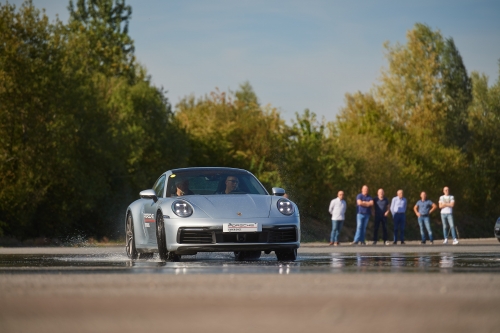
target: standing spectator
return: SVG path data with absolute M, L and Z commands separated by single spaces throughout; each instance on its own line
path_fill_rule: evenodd
M 393 244 L 397 244 L 398 236 L 398 232 L 399 230 L 401 245 L 405 244 L 404 239 L 404 232 L 406 216 L 405 215 L 407 204 L 406 198 L 403 197 L 403 190 L 397 190 L 397 196 L 392 199 L 391 203 L 391 207 L 390 209 L 393 216 L 394 226 L 394 239 Z
M 373 200 L 368 194 L 368 188 L 365 184 L 361 189 L 361 193 L 357 195 L 356 201 L 357 203 L 357 227 L 355 236 L 352 245 L 363 244 L 361 245 L 366 245 L 365 238 L 366 228 L 369 220 L 371 209 L 373 205 Z
M 329 207 L 329 211 L 332 216 L 332 229 L 329 246 L 330 245 L 338 246 L 339 244 L 338 238 L 343 225 L 345 219 L 346 203 L 343 199 L 344 195 L 344 191 L 339 191 L 337 198 L 332 200 Z
M 444 239 L 443 244 L 448 244 L 448 231 L 446 222 L 448 222 L 450 227 L 453 239 L 453 245 L 459 244 L 456 234 L 452 212 L 454 205 L 454 196 L 449 195 L 449 187 L 444 187 L 443 191 L 444 195 L 440 197 L 439 202 L 439 207 L 441 210 L 441 216 L 443 227 Z
M 421 239 L 421 244 L 425 244 L 426 242 L 425 234 L 424 229 L 424 223 L 428 234 L 430 243 L 432 246 L 433 242 L 433 236 L 430 224 L 430 214 L 438 208 L 432 201 L 427 199 L 426 192 L 422 191 L 420 196 L 421 200 L 417 201 L 414 207 L 414 211 L 418 218 L 418 222 L 420 227 Z
M 388 244 L 387 227 L 387 218 L 389 211 L 389 202 L 385 195 L 384 191 L 382 188 L 377 191 L 377 197 L 373 199 L 374 204 L 373 206 L 372 213 L 374 216 L 374 232 L 373 245 L 376 245 L 378 238 L 378 233 L 379 225 L 382 224 L 383 240 L 384 244 Z

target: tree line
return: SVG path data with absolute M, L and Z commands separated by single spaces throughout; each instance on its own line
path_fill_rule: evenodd
M 176 106 L 171 105 L 164 90 L 153 85 L 147 71 L 136 61 L 134 43 L 127 32 L 132 10 L 123 0 L 80 0 L 69 3 L 70 18 L 66 23 L 50 20 L 28 0 L 19 8 L 7 3 L 0 7 L 0 233 L 20 239 L 39 237 L 62 237 L 77 233 L 98 238 L 120 238 L 124 208 L 167 169 L 191 166 L 224 166 L 244 168 L 254 173 L 270 191 L 271 186 L 283 186 L 301 210 L 303 228 L 312 228 L 319 223 L 329 227 L 328 204 L 340 189 L 346 192 L 348 207 L 347 218 L 354 221 L 355 197 L 362 185 L 367 184 L 373 194 L 382 186 L 390 196 L 402 187 L 411 207 L 423 190 L 436 202 L 445 184 L 456 198 L 456 218 L 462 235 L 469 237 L 490 236 L 494 219 L 499 216 L 500 184 L 500 76 L 492 86 L 485 75 L 476 72 L 468 73 L 454 41 L 423 24 L 417 24 L 408 32 L 405 44 L 385 45 L 387 62 L 378 83 L 368 92 L 347 93 L 344 104 L 335 121 L 325 122 L 309 110 L 302 111 L 287 125 L 276 107 L 261 104 L 250 83 L 245 82 L 235 91 L 223 92 L 216 90 L 204 96 L 186 96 Z

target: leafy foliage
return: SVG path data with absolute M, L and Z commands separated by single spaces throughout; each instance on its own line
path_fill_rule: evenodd
M 231 166 L 251 170 L 267 186 L 280 184 L 279 166 L 284 150 L 284 139 L 286 135 L 286 127 L 277 110 L 269 106 L 260 106 L 253 90 L 249 83 L 244 83 L 236 93 L 227 94 L 218 90 L 203 98 L 196 100 L 193 96 L 185 98 L 177 105 L 177 110 L 175 114 L 175 121 L 189 136 L 189 155 L 188 164 L 192 166 Z
M 101 23 L 127 9 L 122 7 L 109 7 L 111 2 L 92 2 L 93 6 L 104 10 L 89 13 L 88 18 L 79 16 L 85 23 L 86 31 L 73 30 L 76 18 L 72 18 L 67 26 L 57 21 L 53 24 L 29 2 L 25 2 L 18 11 L 10 4 L 0 7 L 1 26 L 0 79 L 0 171 L 2 175 L 0 182 L 0 222 L 8 234 L 19 237 L 56 236 L 79 232 L 97 237 L 116 236 L 117 226 L 125 204 L 156 175 L 182 160 L 183 133 L 172 124 L 170 106 L 162 91 L 151 85 L 143 70 L 137 64 L 129 65 L 133 58 L 133 48 L 122 48 L 107 59 L 106 47 L 96 47 L 97 55 L 88 55 L 89 41 L 107 46 L 116 44 L 116 33 L 94 32 L 109 25 L 112 31 L 118 30 L 115 25 Z M 129 13 L 120 19 L 127 19 Z M 79 1 L 80 11 L 83 2 Z
M 355 197 L 362 185 L 367 184 L 373 194 L 382 186 L 389 197 L 402 187 L 411 206 L 423 189 L 436 202 L 443 186 L 449 186 L 457 201 L 457 220 L 467 236 L 484 236 L 492 222 L 488 220 L 500 216 L 500 156 L 500 79 L 491 87 L 486 76 L 474 72 L 469 76 L 453 40 L 421 23 L 407 32 L 407 44 L 386 45 L 388 65 L 382 72 L 379 83 L 370 92 L 346 93 L 345 104 L 335 122 L 319 121 L 313 112 L 306 110 L 287 126 L 274 106 L 261 104 L 250 83 L 245 82 L 234 92 L 215 91 L 203 97 L 188 96 L 181 100 L 173 111 L 164 91 L 152 85 L 146 71 L 135 61 L 133 41 L 127 33 L 132 10 L 123 0 L 78 0 L 69 2 L 70 20 L 65 24 L 57 20 L 52 22 L 28 0 L 19 9 L 7 3 L 0 7 L 0 232 L 17 238 L 54 237 L 81 234 L 99 238 L 119 236 L 125 205 L 137 197 L 137 191 L 150 187 L 157 176 L 167 169 L 188 166 L 229 166 L 251 170 L 267 187 L 282 186 L 300 207 L 305 229 L 311 230 L 321 220 L 328 224 L 327 203 L 341 190 L 345 191 L 348 204 L 346 230 L 354 223 Z

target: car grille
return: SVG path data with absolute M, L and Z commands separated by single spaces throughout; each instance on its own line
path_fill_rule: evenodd
M 213 243 L 213 234 L 211 231 L 207 230 L 185 229 L 181 229 L 179 240 L 179 243 L 190 244 L 206 244 Z
M 207 244 L 242 243 L 280 243 L 297 242 L 297 230 L 295 226 L 279 226 L 281 227 L 264 228 L 262 232 L 234 233 L 223 233 L 221 229 L 213 230 L 198 228 L 179 228 L 177 240 L 181 244 Z
M 277 229 L 279 230 L 271 230 L 269 233 L 268 243 L 272 243 L 295 242 L 296 242 L 297 238 L 297 233 L 295 227 L 291 228 L 291 227 L 288 228 L 283 230 Z

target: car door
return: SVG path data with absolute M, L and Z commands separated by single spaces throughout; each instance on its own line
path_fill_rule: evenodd
M 147 199 L 143 206 L 143 221 L 148 241 L 148 243 L 156 243 L 156 213 L 158 204 L 163 196 L 165 185 L 166 176 L 162 175 L 154 184 L 153 188 L 159 200 L 156 202 L 152 199 Z

